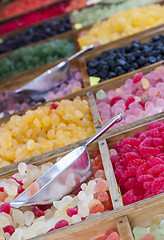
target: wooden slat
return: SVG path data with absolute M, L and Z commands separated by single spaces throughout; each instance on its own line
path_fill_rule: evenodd
M 88 240 L 91 235 L 93 238 L 93 234 L 99 234 L 100 232 L 103 234 L 101 230 L 106 230 L 104 228 L 107 224 L 109 228 L 113 227 L 115 231 L 118 227 L 118 232 L 123 238 L 120 239 L 133 240 L 131 231 L 130 233 L 130 226 L 133 227 L 137 226 L 135 225 L 141 226 L 148 221 L 148 225 L 152 223 L 152 217 L 156 214 L 163 213 L 164 205 L 164 194 L 160 194 L 160 195 L 147 199 L 141 201 L 122 208 L 122 209 L 109 212 L 105 212 L 98 216 L 90 216 L 87 220 L 63 229 L 57 230 L 53 232 L 45 234 L 42 236 L 34 238 L 33 240 L 56 240 L 60 239 L 67 240 L 73 239 L 72 240 L 80 239 L 78 240 L 84 239 Z M 134 221 L 139 216 L 138 221 Z M 127 232 L 128 235 L 126 235 L 126 230 Z M 130 225 L 129 227 L 129 223 L 130 221 Z
M 119 190 L 115 176 L 112 164 L 110 158 L 109 152 L 106 140 L 105 139 L 101 139 L 103 140 L 98 141 L 100 151 L 103 164 L 106 177 L 107 181 L 108 181 L 109 189 L 110 194 L 114 210 L 115 209 L 119 209 L 124 206 L 123 205 L 122 198 L 119 192 Z
M 116 219 L 116 223 L 118 231 L 120 234 L 120 236 L 121 240 L 134 240 L 133 235 L 131 231 L 131 228 L 129 223 L 128 218 L 127 216 L 122 216 Z
M 95 97 L 94 96 L 93 92 L 89 91 L 90 92 L 87 92 L 88 99 L 92 115 L 93 119 L 94 126 L 96 131 L 101 127 L 101 125 L 98 111 Z

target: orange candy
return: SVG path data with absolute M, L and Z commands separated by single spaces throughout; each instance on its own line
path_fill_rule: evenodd
M 89 212 L 89 214 L 93 214 L 98 212 L 103 213 L 104 211 L 104 206 L 101 204 L 97 204 L 92 207 L 91 208 Z
M 101 180 L 97 182 L 94 188 L 95 192 L 102 192 L 108 190 L 108 182 L 105 180 Z
M 9 195 L 5 192 L 0 192 L 0 202 L 5 202 L 5 200 L 8 196 Z
M 30 187 L 28 188 L 26 194 L 27 192 L 27 196 L 29 196 L 29 197 L 34 195 L 40 188 L 38 183 L 37 182 L 33 182 L 35 183 L 32 183 Z

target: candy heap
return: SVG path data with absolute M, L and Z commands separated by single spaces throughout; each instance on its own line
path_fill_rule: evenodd
M 12 116 L 8 122 L 0 126 L 0 167 L 7 165 L 11 163 L 20 161 L 27 158 L 41 154 L 45 152 L 53 150 L 59 147 L 67 145 L 78 141 L 86 138 L 90 136 L 95 132 L 90 111 L 89 105 L 87 100 L 83 100 L 77 97 L 73 100 L 62 100 L 59 102 L 52 103 L 47 103 L 46 105 L 38 107 L 36 110 L 29 110 L 22 116 L 18 116 L 16 115 Z
M 55 20 L 45 22 L 35 26 L 33 26 L 28 29 L 24 32 L 16 35 L 10 36 L 9 36 L 3 40 L 3 41 L 0 45 L 0 53 L 3 53 L 19 48 L 27 45 L 33 43 L 46 39 L 67 31 L 71 30 L 71 25 L 70 21 L 69 16 L 64 16 L 63 18 L 59 19 L 53 19 Z
M 164 214 L 160 214 L 153 217 L 153 219 L 154 223 L 149 227 L 148 228 L 140 227 L 136 227 L 133 229 L 134 237 L 135 235 L 135 240 L 159 240 L 164 239 Z
M 45 5 L 54 3 L 58 1 L 59 0 L 45 0 L 44 2 L 41 0 L 17 0 L 15 1 L 10 3 L 2 10 L 0 14 L 0 18 L 6 18 L 18 15 L 23 13 L 27 11 L 33 10 L 37 8 L 39 8 Z
M 95 5 L 91 7 L 82 9 L 83 10 L 77 10 L 72 13 L 74 20 L 75 24 L 82 24 L 80 25 L 85 26 L 91 24 L 92 24 L 95 22 L 103 20 L 110 17 L 111 16 L 116 13 L 122 11 L 129 9 L 133 7 L 137 7 L 141 6 L 154 2 L 154 0 L 132 0 L 134 1 L 128 0 L 121 0 L 119 1 L 113 2 L 103 1 L 103 4 L 101 3 Z
M 21 17 L 3 24 L 0 27 L 0 34 L 6 33 L 18 29 L 28 26 L 29 26 L 35 23 L 38 23 L 51 18 L 65 13 L 66 8 L 69 6 L 69 1 L 65 3 L 61 3 L 55 6 L 52 6 L 48 8 L 42 9 L 44 10 L 34 12 L 21 16 Z
M 37 205 L 31 209 L 25 210 L 11 209 L 9 204 L 16 196 L 22 192 L 40 176 L 46 172 L 53 164 L 49 162 L 38 167 L 33 165 L 27 165 L 23 162 L 19 164 L 18 169 L 19 172 L 15 174 L 9 179 L 0 180 L 0 201 L 4 203 L 0 207 L 0 237 L 9 237 L 6 239 L 15 240 L 19 240 L 28 239 L 47 232 L 73 224 L 85 219 L 88 215 L 97 213 L 99 214 L 107 210 L 113 210 L 108 191 L 108 184 L 106 180 L 102 165 L 100 154 L 96 153 L 94 158 L 91 163 L 99 167 L 96 170 L 93 178 L 87 183 L 82 184 L 75 195 L 66 196 L 59 201 L 54 201 L 52 206 L 50 205 Z M 119 235 L 111 230 L 106 233 L 106 239 L 111 240 L 115 239 L 119 240 Z
M 75 48 L 74 44 L 71 40 L 69 41 L 67 40 L 57 39 L 46 43 L 35 45 L 37 46 L 31 47 L 21 48 L 20 50 L 16 50 L 11 53 L 8 57 L 0 59 L 0 78 L 8 77 L 9 76 L 37 67 L 54 61 L 71 55 L 75 53 Z
M 30 13 L 23 16 L 17 19 L 13 20 L 10 21 L 0 26 L 0 34 L 2 34 L 19 29 L 24 27 L 29 26 L 35 23 L 38 23 L 51 18 L 57 16 L 61 15 L 65 13 L 68 13 L 76 9 L 79 9 L 86 6 L 86 4 L 87 0 L 70 0 L 72 1 L 67 1 L 54 6 L 49 7 L 42 10 Z
M 89 30 L 80 32 L 79 36 L 78 41 L 81 47 L 82 48 L 95 43 L 98 45 L 105 44 L 107 43 L 124 37 L 141 31 L 158 25 L 164 23 L 164 6 L 163 6 L 157 4 L 153 5 L 150 5 L 145 7 L 137 8 L 133 8 L 116 14 L 110 17 L 102 22 L 98 22 L 93 25 Z
M 105 93 L 103 90 L 98 91 L 96 95 L 97 100 L 97 104 L 99 112 L 103 125 L 111 119 L 115 114 L 120 113 L 123 115 L 123 120 L 119 123 L 115 124 L 113 128 L 127 124 L 158 113 L 164 111 L 164 96 L 163 92 L 164 86 L 164 67 L 160 66 L 153 71 L 145 75 L 141 72 L 136 75 L 131 79 L 126 80 L 125 84 L 121 86 L 115 90 L 111 90 Z
M 36 99 L 32 99 L 31 97 L 26 94 L 21 93 L 17 94 L 13 91 L 8 91 L 4 93 L 0 94 L 0 117 L 3 117 L 7 115 L 15 113 L 19 111 L 25 110 L 27 108 L 44 102 L 47 101 L 53 100 L 57 98 L 62 97 L 65 95 L 75 92 L 81 89 L 82 87 L 82 78 L 81 74 L 79 70 L 75 68 L 73 68 L 69 70 L 69 72 L 68 76 L 63 79 L 63 83 L 59 83 L 59 86 L 54 88 L 46 94 L 45 99 L 41 97 L 37 97 Z
M 147 125 L 148 130 L 143 132 L 139 132 L 135 134 L 135 137 L 127 137 L 122 141 L 115 142 L 114 149 L 110 149 L 111 158 L 114 168 L 116 178 L 120 186 L 123 199 L 124 205 L 130 204 L 164 192 L 164 148 L 163 144 L 164 140 L 164 122 L 153 122 Z
M 134 40 L 131 45 L 126 45 L 125 47 L 121 47 L 117 49 L 111 49 L 102 53 L 92 60 L 87 62 L 87 71 L 89 75 L 89 76 L 93 76 L 100 77 L 100 82 L 126 73 L 132 71 L 133 71 L 141 67 L 144 67 L 164 59 L 164 35 L 156 35 L 152 37 L 152 41 L 146 42 L 147 43 L 142 43 L 138 40 Z

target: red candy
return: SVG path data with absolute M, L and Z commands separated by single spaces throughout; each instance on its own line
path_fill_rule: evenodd
M 110 105 L 112 106 L 117 102 L 123 99 L 121 98 L 123 97 L 118 96 L 116 98 L 115 96 L 112 100 L 111 98 Z
M 69 223 L 65 220 L 59 220 L 61 221 L 57 222 L 54 228 L 55 229 L 63 228 L 64 227 L 69 225 Z
M 3 228 L 4 233 L 8 232 L 10 235 L 11 237 L 12 235 L 15 231 L 15 229 L 12 225 L 8 225 Z
M 4 212 L 8 214 L 10 214 L 10 203 L 6 203 L 8 202 L 5 203 L 0 206 L 0 212 Z
M 67 211 L 67 215 L 70 217 L 74 216 L 72 215 L 77 215 L 78 213 L 78 208 L 70 208 L 65 211 Z
M 47 4 L 54 3 L 58 0 L 43 0 L 45 1 L 39 0 L 17 0 L 13 2 L 12 2 L 5 7 L 1 13 L 2 18 L 12 17 L 13 16 L 24 13 L 24 12 L 32 10 L 43 6 Z
M 163 144 L 164 134 L 164 122 L 157 122 L 148 124 L 148 131 L 142 132 L 135 134 L 135 138 L 126 137 L 122 142 L 117 142 L 114 147 L 118 154 L 110 157 L 114 166 L 116 178 L 120 186 L 121 191 L 123 195 L 123 201 L 125 205 L 130 204 L 135 202 L 164 192 L 164 148 Z
M 67 3 L 62 3 L 55 6 L 43 9 L 44 10 L 34 12 L 24 15 L 21 17 L 17 19 L 7 22 L 0 26 L 0 34 L 3 34 L 8 32 L 13 31 L 17 29 L 23 28 L 27 26 L 29 26 L 33 24 L 38 23 L 51 18 L 65 13 L 66 8 L 69 6 L 69 2 L 65 2 Z
M 141 81 L 141 80 L 143 77 L 143 73 L 141 72 L 137 74 L 133 77 L 133 83 L 137 83 L 137 82 Z
M 129 109 L 129 105 L 133 102 L 135 102 L 135 98 L 131 96 L 132 97 L 128 97 L 125 103 L 126 109 L 126 110 Z
M 54 103 L 53 102 L 50 106 L 51 111 L 52 109 L 56 110 L 58 106 L 58 105 Z
M 92 207 L 91 208 L 89 212 L 89 214 L 94 214 L 98 212 L 103 213 L 104 212 L 104 208 L 103 204 L 97 204 Z
M 43 211 L 36 206 L 33 208 L 33 212 L 36 217 L 40 217 L 45 215 L 44 211 Z

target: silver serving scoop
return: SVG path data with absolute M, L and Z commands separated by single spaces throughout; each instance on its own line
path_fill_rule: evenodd
M 31 186 L 30 186 L 14 200 L 10 203 L 11 207 L 17 208 L 21 207 L 34 205 L 39 204 L 49 204 L 56 200 L 60 200 L 64 196 L 70 193 L 78 187 L 81 183 L 85 182 L 92 176 L 93 172 L 92 166 L 89 158 L 88 153 L 86 148 L 97 139 L 107 131 L 110 127 L 119 122 L 122 118 L 122 114 L 118 114 L 115 116 L 87 141 L 85 144 L 72 151 L 66 155 L 60 160 L 51 167 L 51 168 L 35 181 L 39 186 L 39 190 L 32 196 L 29 196 L 28 193 Z
M 34 79 L 30 82 L 21 87 L 14 92 L 19 93 L 24 93 L 34 98 L 38 96 L 45 98 L 46 93 L 50 90 L 58 86 L 62 83 L 62 81 L 68 72 L 69 67 L 68 64 L 71 61 L 80 56 L 88 51 L 93 49 L 94 47 L 93 43 L 92 45 L 91 45 L 87 48 L 78 52 L 75 54 L 69 57 L 67 60 L 60 63 L 54 67 L 48 70 Z

